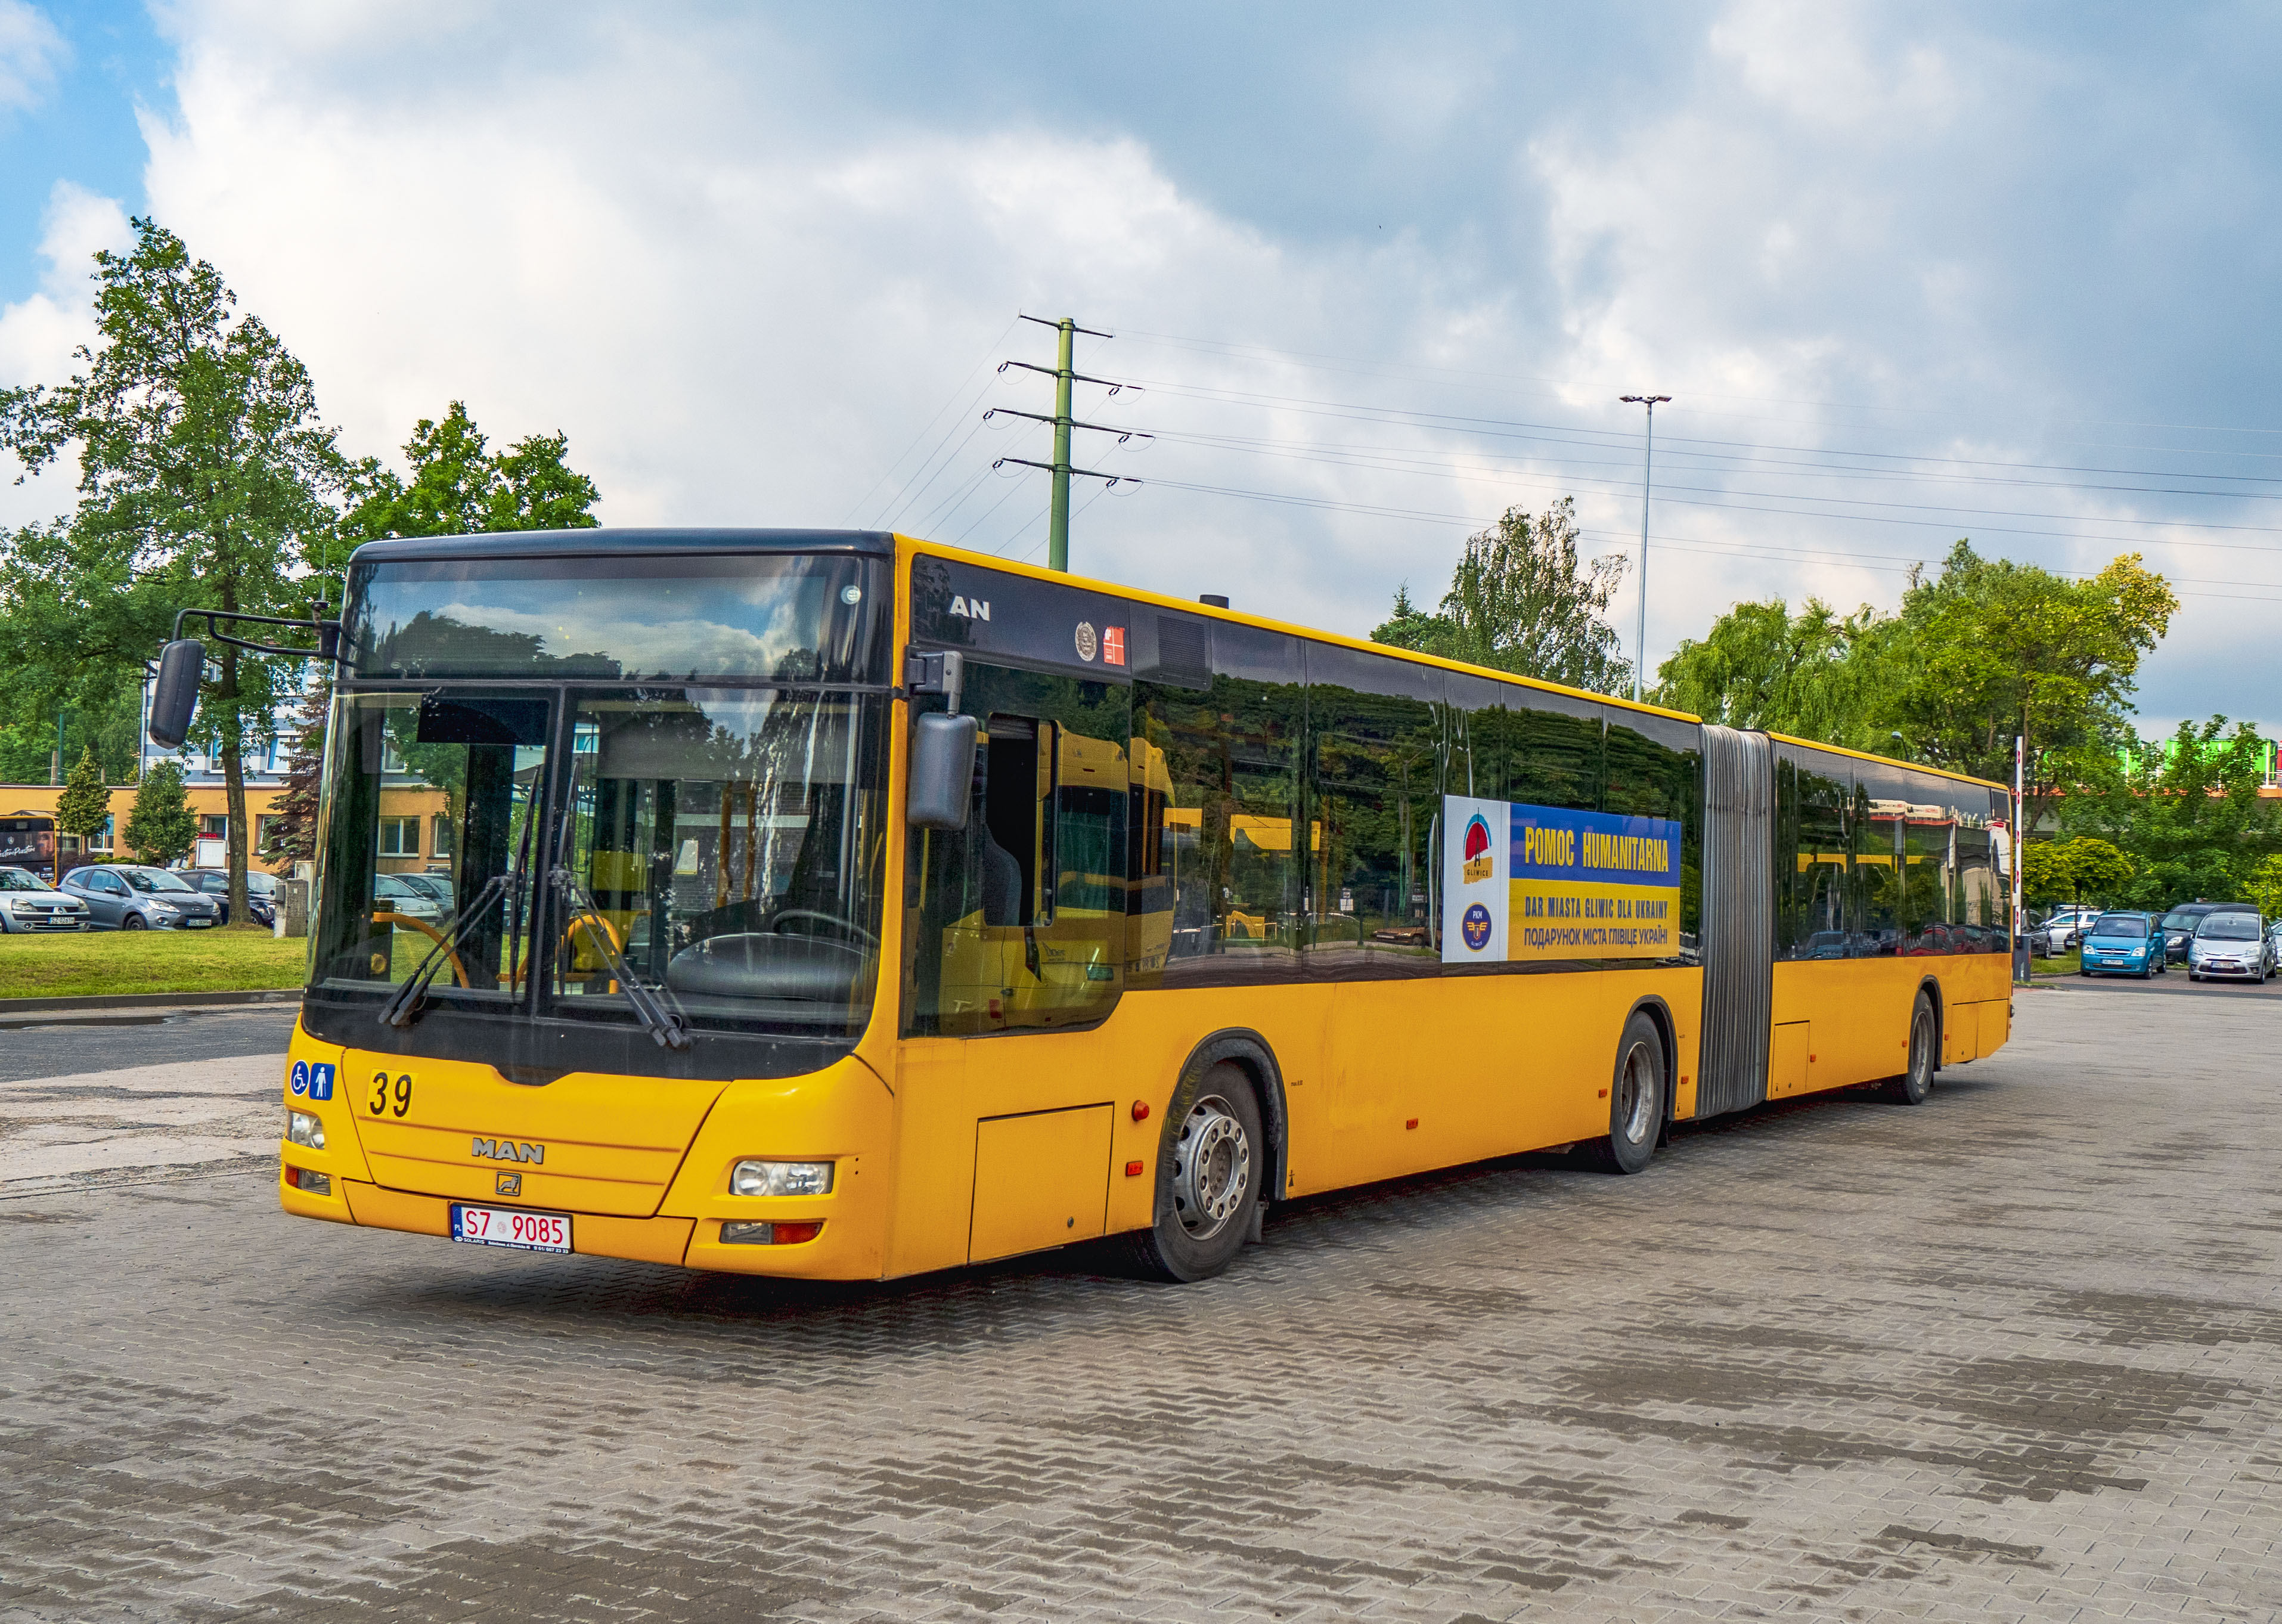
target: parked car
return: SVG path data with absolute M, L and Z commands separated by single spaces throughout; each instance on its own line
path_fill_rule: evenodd
M 246 875 L 249 915 L 255 924 L 274 928 L 278 882 L 275 876 L 250 869 Z M 221 910 L 221 923 L 229 924 L 228 871 L 201 868 L 183 872 L 182 876 L 216 902 Z
M 2162 924 L 2166 936 L 2168 958 L 2171 963 L 2187 963 L 2189 956 L 2189 945 L 2201 920 L 2211 913 L 2223 912 L 2257 913 L 2255 905 L 2245 903 L 2211 902 L 2199 900 L 2176 905 L 2163 915 Z
M 83 929 L 89 915 L 85 903 L 58 890 L 41 876 L 18 866 L 0 866 L 0 931 L 23 933 Z
M 410 883 L 408 875 L 381 874 L 375 878 L 375 911 L 392 913 L 409 920 L 433 926 L 445 916 L 446 909 L 429 892 Z
M 215 903 L 174 872 L 160 868 L 134 865 L 102 865 L 79 868 L 66 876 L 61 890 L 82 900 L 89 909 L 91 927 L 97 929 L 209 929 L 220 924 L 220 911 Z
M 2275 972 L 2276 947 L 2260 914 L 2239 910 L 2209 913 L 2201 917 L 2190 944 L 2188 964 L 2191 981 L 2217 978 L 2249 980 L 2262 983 Z
M 2077 942 L 2084 931 L 2099 917 L 2101 911 L 2094 908 L 2070 905 L 2056 909 L 2044 921 L 2053 954 L 2064 953 Z
M 433 899 L 446 914 L 453 911 L 454 898 L 451 881 L 449 876 L 430 873 L 405 873 L 390 877 Z
M 2145 913 L 2111 912 L 2098 916 L 2085 930 L 2079 975 L 2134 975 L 2145 979 L 2167 971 L 2165 938 L 2157 915 Z

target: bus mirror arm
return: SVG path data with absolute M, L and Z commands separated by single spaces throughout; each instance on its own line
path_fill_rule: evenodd
M 208 641 L 252 652 L 338 662 L 342 622 L 324 618 L 325 603 L 320 600 L 308 618 L 291 618 L 213 610 L 184 609 L 175 614 L 172 637 L 161 649 L 148 727 L 151 739 L 164 750 L 178 750 L 189 734 L 205 669 L 206 649 L 201 640 L 183 637 L 183 621 L 191 618 L 204 618 Z M 314 632 L 318 643 L 314 649 L 255 641 L 222 632 L 221 622 L 288 626 Z
M 957 715 L 959 711 L 963 681 L 963 656 L 959 651 L 907 652 L 905 665 L 905 690 L 910 695 L 942 694 L 946 697 L 948 713 Z

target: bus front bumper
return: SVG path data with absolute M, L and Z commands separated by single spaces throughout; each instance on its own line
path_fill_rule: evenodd
M 278 1191 L 282 1208 L 294 1216 L 446 1239 L 453 1237 L 452 1209 L 454 1204 L 563 1216 L 569 1220 L 571 1254 L 724 1271 L 809 1278 L 854 1279 L 878 1278 L 877 1249 L 843 1210 L 814 1221 L 814 1238 L 789 1244 L 724 1243 L 724 1219 L 663 1216 L 633 1217 L 526 1207 L 510 1201 L 475 1201 L 401 1191 L 333 1174 L 324 1175 L 322 1189 L 303 1187 L 310 1171 L 297 1164 L 314 1160 L 287 1147 L 280 1168 Z M 780 1224 L 795 1224 L 797 1214 L 775 1214 Z

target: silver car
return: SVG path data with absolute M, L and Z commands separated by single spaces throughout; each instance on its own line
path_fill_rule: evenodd
M 89 914 L 85 904 L 56 890 L 41 877 L 20 866 L 0 866 L 0 932 L 79 931 L 86 927 Z
M 94 929 L 212 929 L 221 923 L 219 905 L 169 870 L 144 866 L 119 864 L 82 867 L 67 875 L 61 890 L 86 904 Z
M 403 918 L 432 926 L 443 919 L 448 909 L 427 888 L 412 883 L 407 877 L 391 874 L 379 874 L 374 879 L 375 912 L 392 913 Z
M 2187 951 L 2190 980 L 2238 979 L 2263 983 L 2276 970 L 2276 947 L 2261 915 L 2247 912 L 2232 911 L 2208 913 L 2200 920 Z

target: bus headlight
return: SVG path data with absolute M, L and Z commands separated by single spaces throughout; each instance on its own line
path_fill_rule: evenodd
M 738 1162 L 732 1170 L 730 1192 L 740 1196 L 816 1196 L 829 1193 L 833 1184 L 834 1162 L 795 1162 L 748 1160 Z
M 314 1114 L 294 1110 L 289 1112 L 287 1138 L 291 1144 L 314 1150 L 323 1150 L 326 1142 L 322 1120 Z

